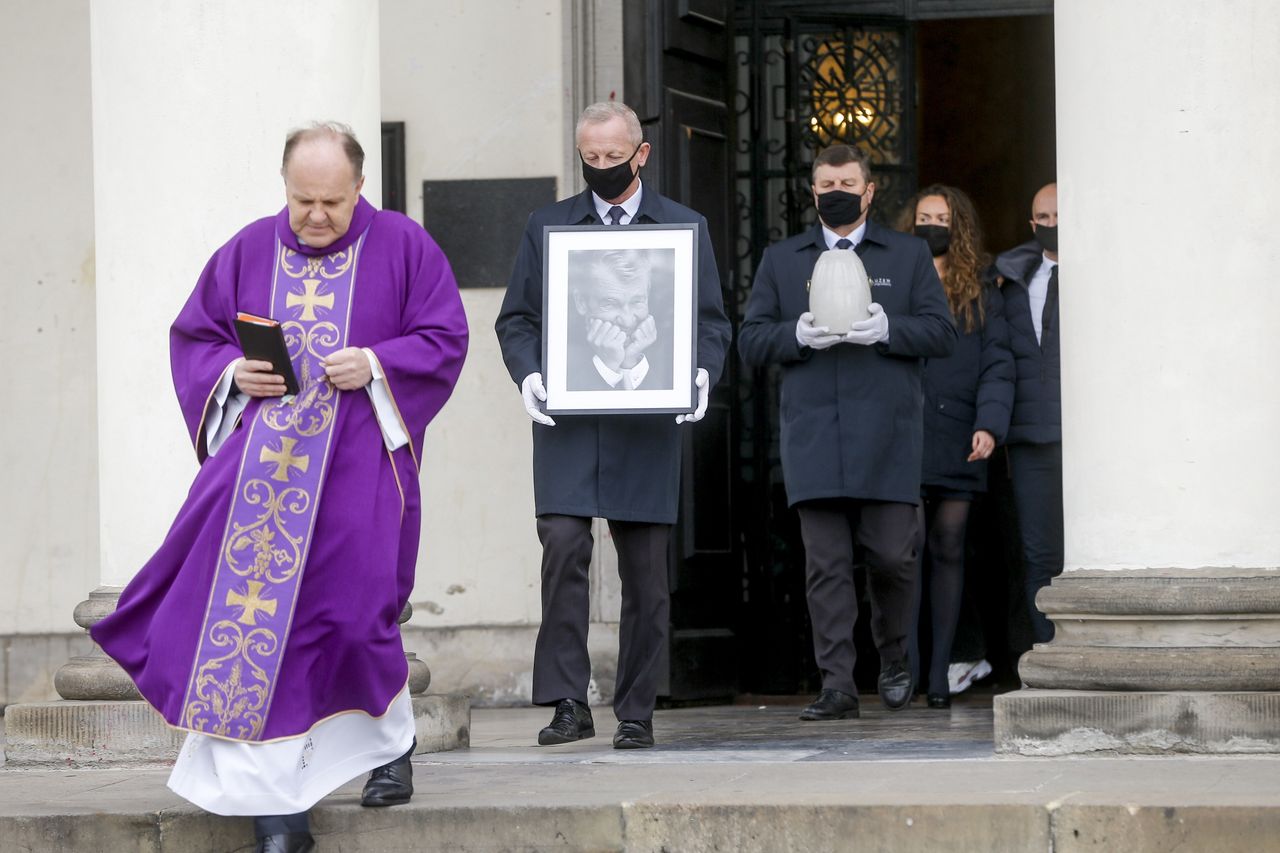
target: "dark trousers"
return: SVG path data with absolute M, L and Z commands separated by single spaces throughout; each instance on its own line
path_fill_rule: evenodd
M 862 547 L 868 567 L 868 592 L 872 610 L 870 627 L 883 666 L 907 657 L 907 638 L 912 625 L 918 566 L 916 539 L 918 527 L 916 509 L 912 504 L 832 499 L 807 502 L 797 506 L 806 557 L 806 595 L 813 629 L 815 657 L 821 674 L 823 688 L 856 695 L 853 673 L 856 656 L 853 635 L 858 612 L 854 573 L 854 543 Z
M 270 815 L 256 816 L 254 820 L 255 838 L 260 839 L 273 835 L 309 832 L 309 817 L 307 811 L 288 815 Z
M 1007 447 L 1024 562 L 1026 600 L 1035 642 L 1048 643 L 1053 637 L 1053 624 L 1036 608 L 1035 599 L 1037 592 L 1063 571 L 1064 553 L 1062 455 L 1060 443 L 1046 444 L 1014 444 Z
M 536 642 L 533 677 L 533 703 L 551 706 L 566 697 L 585 703 L 591 671 L 587 642 L 589 615 L 589 566 L 593 544 L 590 518 L 559 515 L 539 515 L 536 526 L 542 546 L 542 622 Z M 613 707 L 619 720 L 650 720 L 656 700 L 657 681 L 669 623 L 668 550 L 671 525 L 608 520 L 609 527 L 617 551 L 622 592 L 618 662 Z

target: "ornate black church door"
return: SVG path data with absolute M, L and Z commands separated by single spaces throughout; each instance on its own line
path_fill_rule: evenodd
M 705 215 L 723 286 L 727 287 L 731 266 L 730 115 L 728 103 L 728 0 L 625 0 L 624 11 L 626 98 L 639 116 L 654 150 L 643 176 L 647 185 Z M 731 697 L 738 689 L 737 649 L 734 630 L 741 598 L 741 553 L 736 532 L 732 474 L 736 354 L 731 353 L 704 420 L 685 432 L 681 507 L 673 541 L 670 583 L 672 596 L 669 671 L 660 693 L 677 702 Z

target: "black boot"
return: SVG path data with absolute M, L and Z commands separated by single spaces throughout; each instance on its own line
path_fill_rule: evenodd
M 373 770 L 363 789 L 361 803 L 367 807 L 380 807 L 408 803 L 413 793 L 411 757 L 416 747 L 416 738 L 409 750 L 394 761 Z
M 290 815 L 259 816 L 254 818 L 255 835 L 258 841 L 255 853 L 309 853 L 315 849 L 314 840 L 309 831 L 309 820 L 306 812 Z

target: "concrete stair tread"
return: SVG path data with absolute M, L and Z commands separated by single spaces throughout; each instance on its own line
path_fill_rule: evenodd
M 560 760 L 561 748 L 536 748 L 532 737 L 547 714 L 543 709 L 473 711 L 472 750 L 416 757 L 414 801 L 388 809 L 364 809 L 357 804 L 361 781 L 355 780 L 324 800 L 314 811 L 315 833 L 324 852 L 365 850 L 376 832 L 379 850 L 728 850 L 833 849 L 856 832 L 868 850 L 964 850 L 1083 849 L 1082 840 L 1107 839 L 1109 849 L 1165 850 L 1180 842 L 1200 850 L 1213 837 L 1215 853 L 1266 848 L 1280 830 L 1280 757 L 1081 758 L 1039 759 L 987 755 L 959 760 L 868 758 L 897 729 L 903 743 L 920 742 L 919 730 L 932 730 L 939 755 L 951 741 L 973 739 L 972 730 L 991 727 L 990 711 L 978 704 L 953 715 L 921 708 L 831 724 L 798 722 L 795 708 L 683 709 L 654 716 L 660 748 L 617 756 L 604 735 L 614 724 L 606 709 L 596 709 L 598 737 L 572 746 L 575 760 Z M 208 816 L 166 790 L 164 770 L 0 770 L 0 838 L 19 839 L 33 850 L 227 851 L 245 844 L 249 820 Z M 773 742 L 757 733 L 775 730 Z M 713 746 L 693 747 L 699 737 Z

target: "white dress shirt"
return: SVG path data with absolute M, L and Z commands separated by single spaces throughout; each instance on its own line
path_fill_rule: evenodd
M 828 249 L 835 249 L 837 242 L 841 239 L 847 239 L 853 244 L 852 248 L 856 248 L 865 235 L 867 224 L 864 220 L 863 224 L 854 229 L 847 237 L 842 237 L 827 227 L 824 222 L 822 226 L 824 237 Z
M 643 193 L 643 185 L 641 181 L 633 195 L 618 205 L 624 210 L 625 214 L 620 220 L 618 225 L 629 225 L 638 211 Z M 592 192 L 592 198 L 596 211 L 601 222 L 606 225 L 612 224 L 608 214 L 609 210 L 615 206 Z
M 1042 318 L 1044 306 L 1047 298 L 1047 288 L 1051 273 L 1057 262 L 1051 260 L 1046 257 L 1042 257 L 1042 263 L 1033 275 L 1029 284 L 1029 306 L 1033 325 L 1038 344 L 1041 340 L 1042 334 Z

